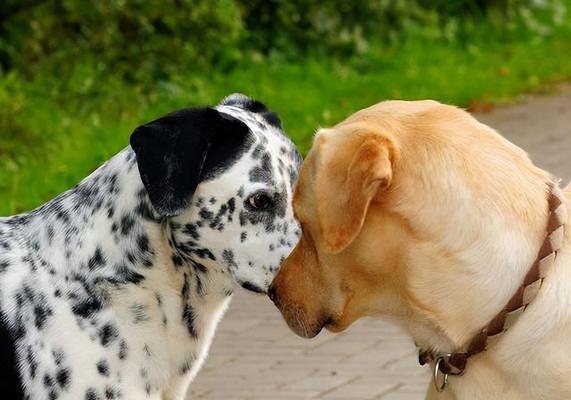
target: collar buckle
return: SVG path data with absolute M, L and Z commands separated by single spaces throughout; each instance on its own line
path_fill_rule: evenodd
M 422 366 L 429 363 L 433 365 L 433 384 L 435 388 L 439 393 L 444 391 L 448 383 L 449 376 L 462 376 L 465 371 L 468 357 L 468 353 L 451 353 L 436 355 L 430 351 L 420 350 L 419 353 L 419 362 Z
M 439 357 L 434 364 L 433 371 L 433 384 L 436 390 L 436 391 L 440 393 L 444 391 L 448 383 L 448 378 L 449 374 L 442 372 L 440 368 L 441 363 L 444 359 L 443 357 Z M 442 379 L 440 381 L 439 376 L 442 375 Z

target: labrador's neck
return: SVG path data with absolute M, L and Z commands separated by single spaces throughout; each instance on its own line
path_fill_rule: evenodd
M 434 256 L 435 268 L 447 268 L 448 274 L 444 282 L 429 282 L 425 290 L 418 290 L 413 295 L 429 308 L 411 307 L 410 318 L 405 319 L 405 325 L 419 347 L 441 354 L 459 351 L 505 306 L 535 261 L 546 234 L 547 206 L 534 211 L 529 209 L 529 218 L 511 220 L 499 213 L 494 224 L 482 224 L 483 233 L 481 239 L 454 255 L 449 263 L 437 256 L 439 248 L 435 246 Z M 554 368 L 552 356 L 558 354 L 556 350 L 550 355 L 542 355 L 547 347 L 554 343 L 571 344 L 565 333 L 571 328 L 571 296 L 566 295 L 571 277 L 571 230 L 567 227 L 565 243 L 555 262 L 549 270 L 538 296 L 499 341 L 490 344 L 488 350 L 469 361 L 466 374 L 473 378 L 466 379 L 462 377 L 458 382 L 470 382 L 475 379 L 473 370 L 480 365 L 478 375 L 490 370 L 502 371 L 504 379 L 518 379 L 522 368 L 532 369 L 534 374 L 539 368 L 548 371 Z M 571 185 L 565 189 L 567 204 L 571 204 Z M 537 354 L 532 367 L 525 362 L 525 357 L 533 357 Z M 542 199 L 538 198 L 532 202 L 540 203 Z M 519 359 L 524 366 L 516 366 Z M 537 191 L 536 196 L 540 196 L 542 191 Z M 568 217 L 568 227 L 571 222 Z
M 516 219 L 510 213 L 493 212 L 477 221 L 467 219 L 467 225 L 475 222 L 478 232 L 478 239 L 461 245 L 457 243 L 436 243 L 424 244 L 420 250 L 411 247 L 411 253 L 422 252 L 425 273 L 411 274 L 412 296 L 416 304 L 411 306 L 411 316 L 406 322 L 406 326 L 419 346 L 445 353 L 457 351 L 464 346 L 501 311 L 520 285 L 535 261 L 546 235 L 547 214 L 547 200 L 542 189 L 536 191 L 535 196 L 540 198 L 535 201 L 528 200 L 529 204 L 544 204 Z M 465 237 L 472 236 L 466 232 Z

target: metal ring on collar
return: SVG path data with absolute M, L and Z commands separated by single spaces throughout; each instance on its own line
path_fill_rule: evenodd
M 448 374 L 441 372 L 439 366 L 440 368 L 441 361 L 442 363 L 444 359 L 443 357 L 439 357 L 436 361 L 434 365 L 433 378 L 433 383 L 436 390 L 436 391 L 440 393 L 443 392 L 447 385 L 448 381 Z M 439 375 L 442 375 L 442 379 L 440 383 L 439 382 Z

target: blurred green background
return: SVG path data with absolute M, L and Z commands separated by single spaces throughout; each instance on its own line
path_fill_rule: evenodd
M 429 98 L 472 108 L 513 101 L 524 92 L 549 90 L 554 84 L 571 78 L 571 0 L 291 0 L 104 0 L 91 2 L 76 0 L 4 0 L 0 5 L 0 215 L 13 214 L 36 206 L 71 186 L 128 143 L 129 134 L 139 124 L 177 108 L 202 104 L 214 104 L 227 94 L 238 91 L 256 97 L 281 114 L 286 129 L 303 151 L 307 151 L 316 128 L 333 124 L 358 109 L 388 98 L 412 99 Z

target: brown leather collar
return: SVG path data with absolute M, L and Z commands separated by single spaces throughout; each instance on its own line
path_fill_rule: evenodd
M 419 349 L 419 363 L 423 365 L 429 363 L 434 363 L 435 386 L 440 392 L 444 389 L 449 375 L 463 375 L 469 358 L 486 350 L 489 343 L 496 340 L 513 325 L 519 316 L 536 297 L 546 275 L 547 270 L 554 264 L 557 254 L 563 245 L 565 234 L 565 225 L 567 221 L 567 210 L 563 194 L 557 184 L 550 182 L 550 191 L 548 199 L 549 215 L 546 231 L 546 238 L 534 263 L 525 277 L 523 282 L 502 310 L 481 330 L 470 341 L 467 345 L 457 352 L 448 354 L 441 354 L 428 350 Z M 442 383 L 436 382 L 439 373 L 443 374 Z

